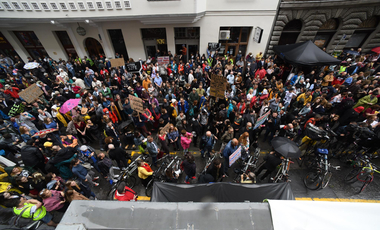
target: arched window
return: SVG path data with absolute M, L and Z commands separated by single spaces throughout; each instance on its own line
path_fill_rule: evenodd
M 338 19 L 333 18 L 326 21 L 326 22 L 322 24 L 317 33 L 314 39 L 314 44 L 321 48 L 323 48 L 327 47 L 332 38 L 338 29 L 339 23 Z
M 364 44 L 367 39 L 376 28 L 379 22 L 379 17 L 377 16 L 373 16 L 362 22 L 355 31 L 346 44 L 346 45 L 344 49 L 349 49 L 353 48 L 355 49 L 359 48 Z
M 302 21 L 297 19 L 298 20 L 293 20 L 287 23 L 284 28 L 280 37 L 278 45 L 281 45 L 292 44 L 296 43 L 298 37 L 301 31 L 302 27 Z

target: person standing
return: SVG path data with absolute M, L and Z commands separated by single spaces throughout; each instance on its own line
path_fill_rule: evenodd
M 205 135 L 201 138 L 200 146 L 200 150 L 202 158 L 205 158 L 205 155 L 206 153 L 209 158 L 214 145 L 214 143 L 218 138 L 214 135 L 210 132 L 212 131 L 207 131 Z
M 100 178 L 98 177 L 94 177 L 95 173 L 93 171 L 89 171 L 81 165 L 80 164 L 80 160 L 76 158 L 74 158 L 71 162 L 71 166 L 73 174 L 75 174 L 78 178 L 84 182 L 86 182 L 91 185 L 95 186 L 99 186 L 99 183 L 93 182 L 96 180 Z
M 196 166 L 194 156 L 192 154 L 188 154 L 185 156 L 185 160 L 182 163 L 182 165 L 184 169 L 185 175 L 186 173 L 185 183 L 190 184 L 190 180 L 191 178 L 192 180 L 196 173 Z
M 235 152 L 238 147 L 239 142 L 238 141 L 236 138 L 234 138 L 227 144 L 223 151 L 223 156 L 225 160 L 224 167 L 224 172 L 227 176 L 228 175 L 229 161 L 229 156 Z
M 126 158 L 131 159 L 129 155 L 127 154 L 126 153 L 121 147 L 117 147 L 113 144 L 109 144 L 108 147 L 109 151 L 108 153 L 111 159 L 116 161 L 120 170 L 124 170 L 123 169 L 122 165 L 124 165 L 124 167 L 128 167 L 128 164 Z
M 262 171 L 262 170 L 266 169 L 266 171 L 264 175 L 260 178 L 261 181 L 265 179 L 265 177 L 266 177 L 271 174 L 282 161 L 280 157 L 276 152 L 272 151 L 264 157 L 264 160 L 265 162 L 259 169 L 255 174 L 258 178 L 258 176 Z
M 157 166 L 157 156 L 160 151 L 160 149 L 159 149 L 157 144 L 153 141 L 153 137 L 152 136 L 148 136 L 147 139 L 147 149 L 149 153 L 152 158 L 152 164 L 155 166 Z

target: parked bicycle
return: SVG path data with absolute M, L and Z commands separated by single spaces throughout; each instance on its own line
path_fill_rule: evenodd
M 345 178 L 346 183 L 352 183 L 356 181 L 359 181 L 363 183 L 358 192 L 359 193 L 361 193 L 374 179 L 374 173 L 380 173 L 379 168 L 380 170 L 380 167 L 377 166 L 370 162 L 369 158 L 365 155 L 364 159 L 360 159 L 360 161 L 358 164 L 354 165 L 354 169 L 353 169 L 349 172 Z
M 321 149 L 317 148 L 315 152 L 317 155 L 315 159 L 310 165 L 313 169 L 308 173 L 307 173 L 304 179 L 304 183 L 307 188 L 311 190 L 316 190 L 320 188 L 322 189 L 326 187 L 327 187 L 332 176 L 332 173 L 330 169 L 331 168 L 338 170 L 340 169 L 340 166 L 332 166 L 328 161 L 328 156 L 327 158 L 329 151 L 326 149 Z
M 285 182 L 291 182 L 291 180 L 289 180 L 289 175 L 288 175 L 290 167 L 290 164 L 295 162 L 290 161 L 288 158 L 284 158 L 286 159 L 283 159 L 281 164 L 275 176 L 276 177 L 270 178 L 270 181 L 274 183 Z
M 240 167 L 236 167 L 234 170 L 234 171 L 236 175 L 234 179 L 233 178 L 233 182 L 238 183 L 240 183 L 242 173 L 243 174 L 249 174 L 249 172 L 253 172 L 255 171 L 257 167 L 257 163 L 259 158 L 261 149 L 260 148 L 256 148 L 253 154 L 248 156 L 248 159 L 242 159 L 242 161 L 240 161 Z
M 132 162 L 131 162 L 127 168 L 121 172 L 120 173 L 119 177 L 117 179 L 116 183 L 113 183 L 113 184 L 110 191 L 108 192 L 107 197 L 108 200 L 113 200 L 114 198 L 115 191 L 116 191 L 121 182 L 125 182 L 126 184 L 129 188 L 133 188 L 136 184 L 136 177 L 132 174 L 134 174 L 138 167 L 137 164 L 137 160 L 141 160 L 144 161 L 150 156 L 146 155 L 140 155 Z

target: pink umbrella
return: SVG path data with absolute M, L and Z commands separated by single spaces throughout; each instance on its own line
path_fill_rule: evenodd
M 60 111 L 63 115 L 64 114 L 68 112 L 74 108 L 80 103 L 81 99 L 71 99 L 67 101 L 61 106 Z
M 374 49 L 370 50 L 376 53 L 380 54 L 380 47 L 375 47 L 377 48 L 372 48 Z

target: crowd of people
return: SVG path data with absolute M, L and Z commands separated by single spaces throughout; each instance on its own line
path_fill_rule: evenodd
M 18 164 L 17 154 L 20 154 L 24 165 L 5 168 L 2 178 L 8 178 L 10 185 L 6 192 L 1 194 L 1 204 L 7 207 L 13 207 L 16 214 L 55 226 L 51 213 L 65 211 L 72 200 L 98 199 L 92 188 L 98 186 L 99 176 L 107 180 L 115 180 L 113 169 L 115 163 L 123 171 L 131 157 L 125 150 L 131 147 L 151 157 L 151 165 L 138 161 L 138 176 L 144 186 L 149 181 L 157 164 L 157 160 L 172 150 L 184 152 L 185 158 L 181 165 L 186 175 L 185 183 L 190 183 L 196 175 L 195 157 L 187 150 L 192 146 L 200 150 L 203 159 L 217 153 L 221 159 L 216 159 L 206 173 L 206 182 L 218 181 L 228 174 L 229 157 L 240 145 L 248 155 L 259 139 L 270 142 L 275 136 L 283 136 L 293 140 L 302 137 L 302 132 L 310 122 L 323 128 L 328 126 L 343 137 L 346 132 L 345 127 L 354 123 L 367 128 L 379 137 L 379 89 L 380 65 L 366 54 L 352 55 L 344 53 L 340 56 L 342 63 L 337 66 L 293 69 L 276 56 L 264 57 L 262 53 L 244 55 L 239 51 L 236 56 L 208 51 L 208 55 L 190 54 L 187 61 L 185 55 L 169 54 L 169 64 L 158 65 L 157 58 L 161 52 L 157 50 L 157 55 L 141 62 L 142 71 L 129 73 L 124 66 L 112 67 L 109 59 L 103 54 L 93 57 L 71 57 L 66 61 L 42 57 L 35 60 L 28 58 L 27 62 L 37 62 L 39 67 L 28 70 L 23 68 L 25 64 L 19 57 L 7 57 L 1 54 L 0 63 L 0 135 L 0 154 Z M 212 75 L 225 76 L 227 83 L 224 98 L 216 98 L 209 93 Z M 35 83 L 44 93 L 32 103 L 28 103 L 18 94 Z M 135 200 L 138 195 L 122 183 L 115 192 L 115 200 Z M 142 98 L 144 113 L 133 110 L 129 96 Z M 70 99 L 80 99 L 79 105 L 67 112 L 62 114 L 61 106 Z M 259 180 L 268 176 L 276 165 L 266 164 L 257 171 L 268 170 Z M 178 175 L 172 171 L 166 172 L 168 182 L 178 182 Z M 241 180 L 245 183 L 255 183 L 257 174 L 251 173 Z M 278 163 L 279 156 L 273 153 L 266 158 Z M 43 129 L 55 129 L 47 134 L 39 134 Z M 14 105 L 19 105 L 17 112 L 8 112 Z M 126 62 L 135 62 L 131 58 Z M 11 190 L 16 188 L 20 193 Z M 266 115 L 266 119 L 258 119 Z

